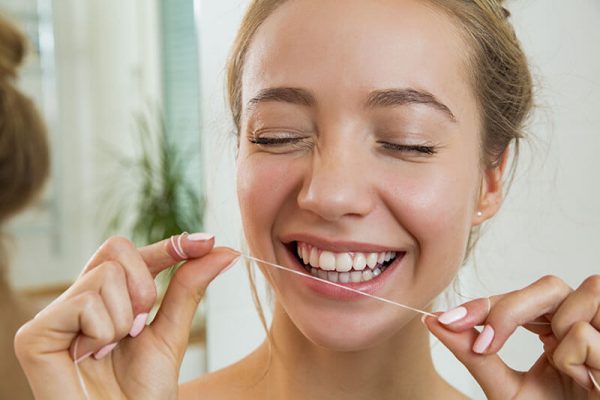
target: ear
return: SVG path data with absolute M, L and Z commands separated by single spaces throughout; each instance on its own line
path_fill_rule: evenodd
M 505 169 L 508 163 L 508 156 L 509 152 L 507 148 L 501 157 L 500 163 L 496 166 L 490 167 L 485 170 L 482 177 L 481 187 L 474 212 L 473 221 L 472 225 L 478 225 L 491 218 L 498 212 L 503 202 L 503 178 Z

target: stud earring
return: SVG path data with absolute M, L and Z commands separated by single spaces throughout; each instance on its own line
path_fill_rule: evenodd
M 479 211 L 476 213 L 477 217 L 482 217 L 483 216 L 483 212 L 481 211 Z

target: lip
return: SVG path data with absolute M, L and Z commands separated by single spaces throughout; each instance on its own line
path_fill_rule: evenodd
M 358 293 L 346 290 L 311 278 L 312 277 L 301 264 L 288 245 L 282 242 L 287 260 L 287 265 L 292 265 L 293 268 L 305 274 L 308 278 L 297 277 L 298 281 L 304 286 L 314 293 L 323 297 L 334 300 L 353 301 L 357 301 L 365 297 Z M 337 284 L 369 294 L 374 294 L 378 291 L 391 279 L 392 275 L 396 272 L 406 253 L 404 252 L 399 252 L 395 260 L 386 269 L 382 274 L 366 282 L 351 283 Z M 355 251 L 359 251 L 354 248 Z
M 281 240 L 286 246 L 293 242 L 303 242 L 316 247 L 319 249 L 334 252 L 362 252 L 366 253 L 373 252 L 381 252 L 392 251 L 400 253 L 404 252 L 404 250 L 398 248 L 382 246 L 383 245 L 353 241 L 333 241 L 308 234 L 300 233 L 296 234 L 288 234 L 281 237 Z

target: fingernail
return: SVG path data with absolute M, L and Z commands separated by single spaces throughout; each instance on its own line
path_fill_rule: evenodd
M 139 313 L 135 318 L 133 322 L 132 327 L 129 333 L 130 337 L 135 337 L 139 335 L 145 327 L 147 318 L 148 317 L 148 313 Z
M 105 346 L 99 350 L 94 354 L 94 359 L 99 360 L 103 358 L 107 355 L 116 347 L 117 343 L 118 342 L 114 342 Z
M 473 346 L 473 351 L 479 354 L 483 354 L 490 345 L 494 337 L 495 333 L 493 328 L 489 325 L 485 325 L 482 331 L 477 338 Z
M 233 267 L 241 257 L 242 256 L 238 256 L 226 267 L 218 274 L 221 275 L 223 274 Z
M 591 378 L 592 383 L 594 386 L 597 392 L 600 392 L 600 385 L 593 375 L 591 370 L 589 369 L 588 368 L 588 373 L 590 380 Z
M 448 325 L 458 321 L 464 318 L 467 314 L 467 309 L 461 306 L 456 308 L 455 308 L 444 313 L 438 317 L 438 321 L 444 325 Z
M 75 361 L 76 364 L 78 364 L 89 357 L 89 356 L 93 354 L 93 352 L 88 352 L 80 357 L 76 360 Z
M 214 238 L 214 235 L 209 233 L 204 233 L 198 232 L 200 233 L 194 233 L 187 236 L 187 239 L 191 241 L 197 242 L 198 241 L 206 241 L 210 240 Z

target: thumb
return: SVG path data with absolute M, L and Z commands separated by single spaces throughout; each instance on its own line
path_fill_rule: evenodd
M 180 362 L 187 346 L 192 321 L 199 303 L 209 283 L 224 270 L 239 260 L 239 253 L 224 247 L 214 249 L 201 258 L 190 260 L 184 263 L 173 275 L 156 316 L 150 327 L 155 334 L 161 338 Z
M 437 318 L 428 317 L 423 320 L 425 325 L 436 338 L 440 340 L 469 371 L 482 388 L 488 399 L 503 399 L 514 398 L 518 392 L 521 382 L 521 374 L 507 366 L 497 354 L 478 354 L 473 351 L 473 346 L 480 334 L 477 330 L 473 328 L 465 330 L 461 332 L 454 332 L 445 328 L 445 326 L 438 322 Z

